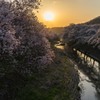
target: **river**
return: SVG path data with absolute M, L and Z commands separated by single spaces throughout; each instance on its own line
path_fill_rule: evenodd
M 80 70 L 78 70 L 80 78 L 79 87 L 80 87 L 82 91 L 81 92 L 81 100 L 100 100 L 100 96 L 96 90 L 96 88 L 94 84 L 93 82 L 92 84 L 92 82 L 86 74 Z
M 79 86 L 81 90 L 80 94 L 81 92 L 81 100 L 100 100 L 100 93 L 97 92 L 97 87 L 95 83 L 95 81 L 91 80 L 90 76 L 86 73 L 85 74 L 84 70 L 83 70 L 79 67 L 82 66 L 82 67 L 86 65 L 82 64 L 84 65 L 78 64 L 80 65 L 76 64 L 75 63 L 75 67 L 78 71 L 79 77 L 80 79 Z M 98 63 L 99 62 L 95 62 L 94 67 L 94 69 L 96 73 L 100 73 L 100 69 L 99 71 L 100 67 Z M 85 63 L 86 61 L 89 67 L 92 65 L 93 61 L 92 59 L 90 62 L 89 58 L 90 59 L 88 56 L 87 62 L 85 59 Z M 84 63 L 84 59 L 83 54 L 82 56 L 80 52 L 77 52 L 77 53 L 79 56 L 82 62 L 83 63 Z M 56 48 L 64 50 L 64 46 L 62 46 L 58 44 L 55 45 Z M 74 62 L 72 61 L 71 61 L 72 63 Z M 94 75 L 93 75 L 93 76 L 97 77 Z M 76 58 L 77 60 L 77 57 Z
M 98 82 L 99 81 L 100 81 L 100 80 L 99 80 L 98 80 L 98 76 L 100 73 L 100 67 L 98 62 L 96 60 L 94 64 L 93 62 L 94 62 L 92 58 L 88 57 L 87 58 L 86 60 L 84 54 L 80 53 L 82 52 L 77 51 L 78 56 L 81 60 L 82 63 L 81 62 L 80 66 L 77 67 L 78 69 L 80 80 L 79 85 L 82 91 L 81 92 L 81 100 L 100 100 L 100 95 L 97 90 L 96 87 L 97 89 L 98 85 L 97 87 L 95 83 L 97 83 L 90 78 L 95 76 L 95 80 L 96 78 Z M 81 64 L 82 64 L 84 65 L 81 67 L 87 66 L 87 68 L 88 66 L 87 71 L 89 67 L 90 68 L 93 69 L 93 70 L 95 74 L 94 73 L 92 77 L 91 74 L 84 73 L 86 72 L 81 69 L 80 68 Z M 86 64 L 85 66 L 84 64 L 85 62 Z

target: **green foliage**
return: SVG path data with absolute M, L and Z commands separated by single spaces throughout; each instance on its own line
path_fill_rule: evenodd
M 51 65 L 48 65 L 48 68 L 44 71 L 38 73 L 34 73 L 31 77 L 28 78 L 28 82 L 26 86 L 20 90 L 20 93 L 19 91 L 16 99 L 17 100 L 75 100 L 78 95 L 78 89 L 77 91 L 78 83 L 78 78 L 77 73 L 73 68 L 73 66 L 67 58 L 63 51 L 59 49 L 57 49 L 53 46 L 54 44 L 52 46 L 52 47 L 55 52 L 56 56 L 55 60 L 54 61 Z

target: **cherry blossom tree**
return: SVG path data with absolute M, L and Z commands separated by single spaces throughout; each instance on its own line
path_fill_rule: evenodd
M 99 49 L 100 40 L 99 39 L 99 35 L 100 25 L 99 24 L 95 25 L 91 25 L 81 24 L 74 25 L 76 24 L 73 24 L 71 25 L 67 27 L 66 27 L 64 36 L 63 37 L 63 38 L 65 42 L 66 43 L 72 46 L 76 46 L 80 44 L 85 44 L 92 45 L 94 47 L 98 46 Z
M 46 31 L 44 25 L 38 22 L 38 20 L 33 11 L 33 10 L 38 8 L 39 2 L 40 4 L 39 0 L 12 0 L 9 2 L 10 1 L 1 0 L 0 3 L 0 80 L 2 80 L 0 84 L 0 100 L 14 100 L 14 98 L 16 94 L 16 89 L 17 91 L 19 87 L 19 83 L 20 85 L 22 80 L 21 78 L 26 76 L 27 74 L 28 76 L 32 75 L 32 73 L 44 70 L 46 67 L 47 69 L 47 65 L 52 63 L 53 62 L 54 54 L 50 46 L 50 44 L 48 40 L 45 35 Z M 16 82 L 19 82 L 17 85 Z

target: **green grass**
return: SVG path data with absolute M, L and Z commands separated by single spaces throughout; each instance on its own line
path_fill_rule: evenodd
M 77 73 L 73 67 L 73 66 L 69 61 L 63 51 L 54 47 L 53 48 L 53 44 L 52 47 L 55 52 L 56 56 L 55 60 L 52 64 L 47 66 L 47 67 L 48 68 L 43 71 L 37 73 L 33 73 L 33 75 L 27 79 L 27 84 L 18 92 L 16 100 L 75 100 L 75 95 L 78 94 L 74 92 L 76 91 L 77 93 L 78 77 L 75 77 L 75 76 Z

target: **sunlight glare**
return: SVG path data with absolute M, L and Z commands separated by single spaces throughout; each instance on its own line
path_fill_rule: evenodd
M 53 21 L 54 19 L 54 13 L 52 12 L 45 12 L 43 16 L 44 18 L 44 20 L 49 21 Z

